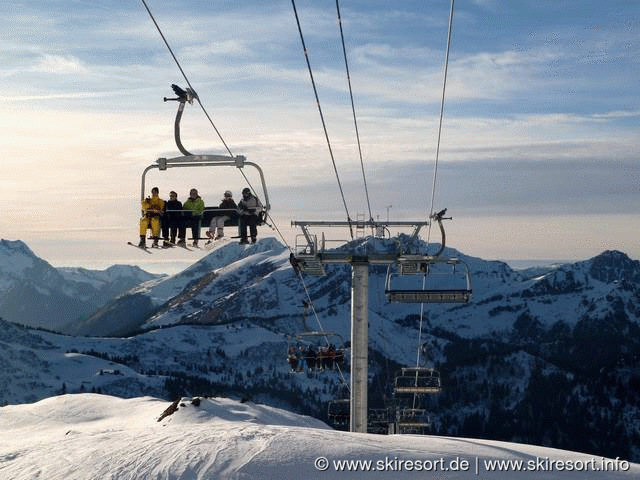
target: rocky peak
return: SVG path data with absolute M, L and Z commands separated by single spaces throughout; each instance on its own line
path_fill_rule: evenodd
M 593 258 L 590 266 L 589 274 L 594 278 L 605 283 L 620 282 L 628 282 L 640 284 L 640 262 L 631 259 L 625 254 L 619 251 L 609 250 Z

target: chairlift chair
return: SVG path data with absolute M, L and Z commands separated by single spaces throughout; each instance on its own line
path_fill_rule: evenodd
M 426 256 L 420 255 L 403 255 L 388 267 L 385 285 L 385 294 L 388 302 L 409 303 L 467 303 L 470 299 L 472 293 L 470 272 L 468 266 L 462 261 L 456 258 Z
M 390 423 L 393 423 L 393 410 L 388 408 L 369 408 L 367 418 L 367 432 L 373 434 L 388 434 L 390 431 Z
M 409 368 L 402 368 L 395 378 L 394 387 L 394 396 L 419 395 L 437 393 L 441 392 L 441 384 L 439 372 L 433 368 L 419 367 L 413 367 Z
M 399 434 L 426 434 L 432 425 L 428 413 L 425 409 L 415 408 L 398 408 L 396 411 L 396 417 L 395 421 L 396 427 L 396 432 Z
M 291 366 L 292 371 L 300 373 L 308 371 L 318 372 L 328 370 L 333 370 L 344 367 L 346 346 L 345 342 L 342 336 L 334 332 L 322 331 L 309 331 L 299 333 L 288 337 L 288 348 L 287 352 L 289 365 Z
M 333 426 L 340 429 L 349 427 L 350 419 L 350 398 L 333 400 L 328 403 L 327 417 Z
M 183 111 L 186 103 L 191 103 L 198 98 L 196 93 L 189 88 L 183 90 L 175 85 L 171 85 L 178 98 L 165 98 L 164 101 L 178 101 L 179 105 L 175 120 L 174 131 L 175 142 L 183 156 L 172 158 L 160 158 L 154 163 L 144 169 L 141 180 L 141 200 L 144 200 L 146 193 L 146 177 L 148 172 L 153 169 L 164 171 L 171 168 L 185 168 L 206 167 L 215 169 L 233 167 L 241 170 L 247 166 L 253 167 L 258 173 L 262 192 L 257 193 L 250 184 L 252 192 L 260 199 L 262 206 L 255 212 L 257 216 L 257 225 L 265 225 L 270 207 L 270 202 L 264 175 L 262 170 L 258 164 L 247 161 L 245 156 L 239 155 L 235 156 L 229 155 L 195 155 L 188 151 L 182 144 L 180 136 L 180 123 Z M 216 207 L 206 206 L 199 226 L 208 226 L 214 216 L 230 216 L 231 220 L 226 223 L 227 226 L 238 225 L 237 211 L 222 210 Z M 189 216 L 189 211 L 181 211 L 182 215 Z

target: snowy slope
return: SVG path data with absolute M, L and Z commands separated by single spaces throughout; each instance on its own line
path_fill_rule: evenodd
M 630 479 L 640 476 L 640 465 L 566 451 L 519 444 L 471 439 L 428 436 L 378 436 L 332 431 L 316 420 L 269 407 L 220 398 L 204 399 L 183 399 L 174 413 L 158 420 L 171 404 L 149 397 L 125 400 L 101 395 L 83 394 L 53 397 L 34 404 L 0 407 L 0 477 L 15 480 L 28 480 L 38 478 L 66 480 L 96 478 L 141 479 L 161 478 L 174 479 L 214 479 L 369 478 L 373 473 L 359 468 L 358 472 L 338 471 L 336 462 L 343 460 L 371 462 L 379 478 L 514 478 L 519 464 L 534 471 L 536 479 L 582 479 L 587 478 Z M 488 471 L 489 464 L 501 460 L 512 463 L 502 472 Z M 604 466 L 608 467 L 608 472 L 594 471 Z
M 284 255 L 285 247 L 272 238 L 264 238 L 254 245 L 246 246 L 235 243 L 226 243 L 178 274 L 144 283 L 106 305 L 87 318 L 67 326 L 66 333 L 77 335 L 125 335 L 142 330 L 183 323 L 213 324 L 227 321 L 227 309 L 222 310 L 217 307 L 217 303 L 243 295 L 256 276 L 260 277 L 263 272 L 261 265 L 268 261 L 279 266 L 287 262 L 288 255 Z
M 125 397 L 148 395 L 162 397 L 168 394 L 164 382 L 169 378 L 200 376 L 221 393 L 241 392 L 242 374 L 261 368 L 280 377 L 279 383 L 270 378 L 273 389 L 284 391 L 305 379 L 289 376 L 285 355 L 286 345 L 283 338 L 263 328 L 252 325 L 216 326 L 212 327 L 182 326 L 152 331 L 129 338 L 92 338 L 65 336 L 47 332 L 35 331 L 0 320 L 0 404 L 31 402 L 62 393 L 97 391 Z M 196 389 L 192 394 L 202 393 L 203 389 Z

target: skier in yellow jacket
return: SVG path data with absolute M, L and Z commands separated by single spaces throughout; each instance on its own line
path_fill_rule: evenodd
M 153 241 L 152 247 L 158 247 L 161 225 L 161 216 L 164 210 L 164 202 L 159 196 L 159 191 L 158 187 L 153 187 L 151 191 L 152 196 L 142 201 L 142 209 L 143 215 L 140 221 L 140 238 L 139 247 L 146 247 L 146 232 L 148 228 L 151 228 Z

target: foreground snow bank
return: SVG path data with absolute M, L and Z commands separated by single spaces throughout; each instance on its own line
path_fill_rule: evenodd
M 218 479 L 227 478 L 258 479 L 317 478 L 328 479 L 368 477 L 373 474 L 381 478 L 422 478 L 435 475 L 439 478 L 512 478 L 521 476 L 513 472 L 526 470 L 529 478 L 560 478 L 570 480 L 575 478 L 630 479 L 640 477 L 640 465 L 565 451 L 533 446 L 481 440 L 422 436 L 383 436 L 356 434 L 334 431 L 318 420 L 270 407 L 224 399 L 184 399 L 172 408 L 170 403 L 149 397 L 128 399 L 92 394 L 55 396 L 34 404 L 0 407 L 0 478 L 22 479 L 45 478 L 49 480 L 102 478 L 125 479 Z

